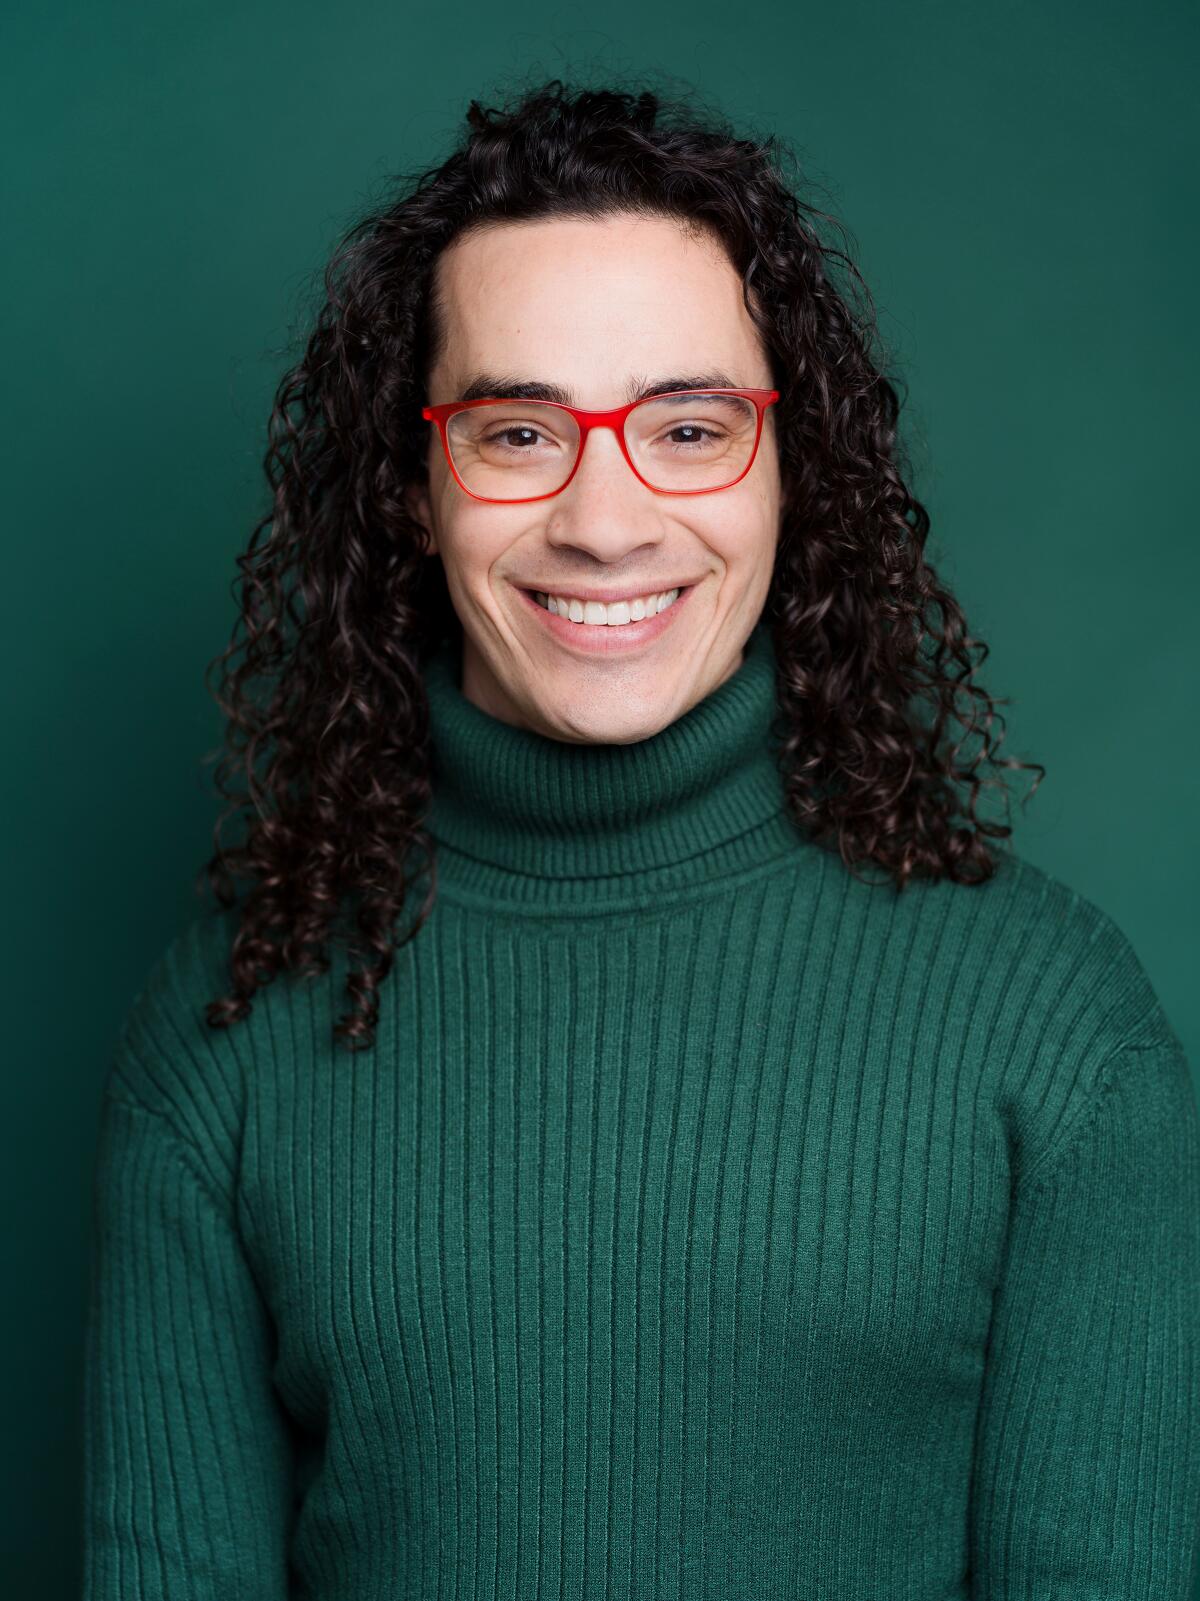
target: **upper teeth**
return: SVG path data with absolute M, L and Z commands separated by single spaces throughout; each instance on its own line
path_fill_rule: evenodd
M 653 615 L 669 606 L 681 592 L 678 587 L 668 591 L 609 604 L 563 596 L 554 596 L 539 592 L 535 595 L 538 603 L 553 613 L 578 623 L 617 625 L 639 620 Z

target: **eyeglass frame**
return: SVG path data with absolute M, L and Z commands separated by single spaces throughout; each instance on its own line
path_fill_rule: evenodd
M 553 498 L 567 488 L 581 464 L 589 433 L 594 428 L 606 427 L 613 430 L 624 457 L 635 477 L 654 493 L 668 495 L 694 495 L 719 492 L 740 482 L 750 470 L 757 456 L 766 408 L 780 398 L 780 390 L 764 388 L 706 388 L 671 391 L 658 395 L 646 396 L 609 410 L 588 410 L 557 402 L 498 396 L 423 406 L 421 417 L 437 426 L 446 459 L 454 479 L 469 496 L 485 503 L 511 505 L 528 503 Z M 703 488 L 675 490 L 658 488 L 642 476 L 630 455 L 624 434 L 625 419 L 636 407 L 657 400 L 686 395 L 731 395 L 749 400 L 756 406 L 756 434 L 749 460 L 741 473 L 726 484 Z M 450 416 L 462 410 L 505 403 L 551 406 L 566 412 L 573 417 L 579 430 L 579 447 L 570 473 L 557 489 L 540 495 L 507 499 L 479 495 L 469 489 L 460 477 L 452 458 L 446 428 Z

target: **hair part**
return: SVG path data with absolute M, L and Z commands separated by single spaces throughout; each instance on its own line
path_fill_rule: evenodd
M 214 783 L 227 803 L 214 827 L 214 853 L 201 870 L 222 906 L 237 904 L 236 878 L 250 880 L 230 954 L 232 992 L 208 1003 L 208 1023 L 223 1028 L 249 1014 L 254 993 L 284 968 L 309 975 L 329 970 L 328 939 L 342 927 L 363 965 L 346 977 L 353 1009 L 333 1030 L 353 1050 L 373 1043 L 381 987 L 399 949 L 421 929 L 437 897 L 436 849 L 424 822 L 432 794 L 423 664 L 440 641 L 461 632 L 441 566 L 406 506 L 405 489 L 427 479 L 426 383 L 446 327 L 435 274 L 441 252 L 473 231 L 525 219 L 626 214 L 673 218 L 713 236 L 736 270 L 780 393 L 774 419 L 782 488 L 779 537 L 764 618 L 774 639 L 785 795 L 795 823 L 813 842 L 838 851 L 849 869 L 871 860 L 898 892 L 915 877 L 979 883 L 992 876 L 1009 825 L 978 813 L 985 789 L 1006 790 L 996 769 L 1044 767 L 998 756 L 1005 721 L 973 674 L 988 652 L 925 554 L 930 517 L 906 485 L 897 391 L 884 372 L 874 305 L 847 248 L 842 225 L 803 197 L 792 150 L 775 136 L 740 139 L 721 117 L 650 89 L 570 88 L 555 78 L 498 109 L 471 100 L 461 143 L 440 166 L 399 181 L 397 192 L 346 231 L 323 271 L 323 298 L 302 352 L 277 385 L 263 464 L 271 501 L 238 559 L 240 608 L 230 641 L 204 675 L 226 719 Z M 222 829 L 238 813 L 247 827 L 238 846 L 222 846 Z M 427 887 L 405 932 L 396 923 L 423 878 Z

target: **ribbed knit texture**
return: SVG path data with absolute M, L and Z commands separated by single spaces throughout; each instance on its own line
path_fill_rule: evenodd
M 500 723 L 462 697 L 452 647 L 429 667 L 439 898 L 385 985 L 375 1048 L 352 1057 L 331 1041 L 348 958 L 312 983 L 280 978 L 229 1031 L 208 1028 L 203 1006 L 223 991 L 234 912 L 201 914 L 163 952 L 128 1011 L 102 1098 L 85 1392 L 85 1600 L 388 1601 L 602 1601 L 1190 1601 L 1200 1495 L 1200 1117 L 1182 1046 L 1125 934 L 1095 905 L 1015 856 L 981 887 L 921 881 L 904 889 L 805 840 L 788 818 L 773 753 L 774 657 L 760 624 L 735 675 L 660 734 L 633 746 L 573 746 Z

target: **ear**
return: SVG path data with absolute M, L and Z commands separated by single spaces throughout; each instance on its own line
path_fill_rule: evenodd
M 415 483 L 406 485 L 404 492 L 404 501 L 409 514 L 426 532 L 428 553 L 437 554 L 436 538 L 434 534 L 428 485 Z

